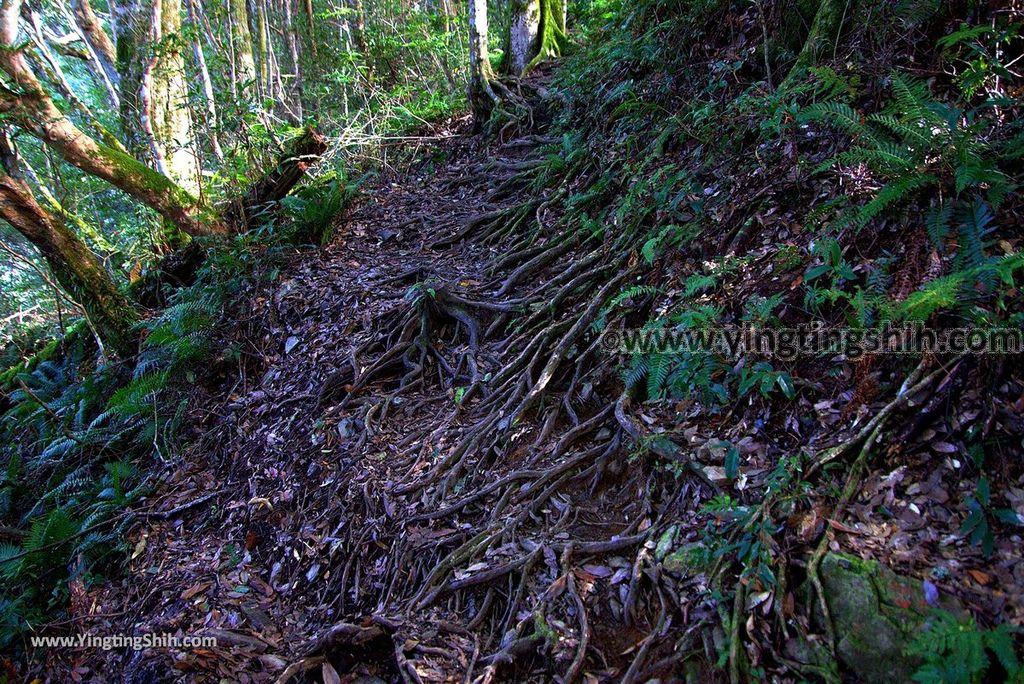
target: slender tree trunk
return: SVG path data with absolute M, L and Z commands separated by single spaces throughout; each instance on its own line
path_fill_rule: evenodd
M 132 329 L 138 318 L 137 313 L 126 297 L 121 293 L 99 260 L 63 221 L 61 217 L 46 210 L 36 201 L 28 185 L 18 176 L 11 151 L 4 138 L 0 143 L 4 170 L 0 172 L 0 216 L 11 225 L 37 248 L 50 267 L 61 287 L 81 305 L 93 327 L 106 346 L 125 356 L 134 352 L 136 340 Z
M 110 36 L 103 30 L 103 26 L 88 0 L 71 0 L 74 23 L 89 50 L 89 54 L 97 67 L 104 85 L 108 88 L 112 96 L 114 106 L 120 106 L 120 100 L 117 94 L 120 83 L 120 76 L 118 72 L 118 52 Z
M 293 22 L 292 0 L 283 0 L 283 5 L 285 24 L 285 30 L 293 71 L 293 85 L 292 90 L 294 94 L 295 110 L 300 121 L 304 119 L 303 104 L 303 82 L 301 64 L 300 45 L 296 29 Z
M 274 98 L 274 93 L 270 60 L 270 42 L 269 27 L 264 0 L 254 0 L 256 11 L 256 25 L 257 35 L 256 50 L 259 63 L 260 85 L 265 97 Z
M 487 0 L 469 0 L 469 29 L 470 61 L 469 99 L 474 119 L 474 125 L 479 131 L 489 119 L 498 99 L 491 85 L 494 75 L 491 69 L 487 39 L 488 33 Z
M 237 101 L 239 97 L 239 84 L 241 80 L 237 59 L 237 52 L 235 46 L 235 33 L 233 29 L 233 21 L 229 10 L 227 18 L 228 27 L 226 32 L 227 36 L 230 74 L 230 87 L 233 100 Z
M 361 55 L 364 64 L 366 68 L 366 76 L 368 88 L 372 89 L 374 78 L 374 71 L 366 37 L 366 13 L 363 0 L 354 0 L 353 6 L 355 11 L 356 28 L 355 35 L 356 43 Z
M 224 160 L 224 154 L 219 141 L 218 121 L 214 91 L 203 48 L 200 39 L 201 28 L 199 24 L 195 7 L 195 0 L 186 0 L 189 21 L 193 29 L 194 34 L 192 43 L 194 56 L 201 80 L 206 104 L 207 121 L 206 125 L 212 150 L 218 160 Z
M 441 0 L 441 7 L 445 22 L 445 33 L 449 35 L 452 31 L 452 26 L 454 13 L 451 0 Z
M 85 119 L 92 125 L 99 126 L 95 116 L 89 107 L 78 96 L 69 82 L 60 61 L 55 57 L 50 49 L 44 34 L 42 18 L 38 12 L 25 6 L 22 12 L 29 38 L 41 59 L 38 64 L 33 58 L 33 64 L 46 80 L 51 82 L 74 109 L 78 110 Z
M 77 235 L 82 236 L 91 248 L 105 254 L 112 254 L 118 251 L 99 230 L 76 214 L 68 211 L 32 167 L 24 158 L 17 157 L 18 169 L 38 194 L 42 196 L 50 212 L 59 216 L 74 229 Z M 0 141 L 5 136 L 7 132 L 0 132 Z
M 311 50 L 314 57 L 317 57 L 317 46 L 314 22 L 314 12 L 312 2 L 312 0 L 304 0 L 304 5 L 307 21 L 307 26 Z

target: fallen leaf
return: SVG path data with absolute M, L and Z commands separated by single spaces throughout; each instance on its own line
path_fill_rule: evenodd
M 197 583 L 182 592 L 180 596 L 181 600 L 189 600 L 198 594 L 207 590 L 212 586 L 212 582 L 207 581 Z
M 989 584 L 991 580 L 991 576 L 984 572 L 980 570 L 976 569 L 969 569 L 967 571 L 974 580 L 980 585 L 985 586 Z
M 341 684 L 341 680 L 339 675 L 335 669 L 330 663 L 325 661 L 322 665 L 321 672 L 322 670 L 322 677 L 324 684 Z

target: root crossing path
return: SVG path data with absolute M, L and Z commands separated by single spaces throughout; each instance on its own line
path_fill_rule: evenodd
M 643 422 L 632 416 L 613 365 L 600 351 L 594 324 L 631 275 L 632 243 L 567 232 L 553 206 L 570 189 L 540 177 L 560 145 L 537 130 L 500 142 L 457 136 L 402 173 L 385 173 L 372 183 L 327 248 L 298 254 L 271 282 L 255 287 L 236 303 L 224 341 L 229 353 L 200 382 L 191 409 L 192 435 L 138 518 L 128 570 L 107 585 L 75 587 L 71 620 L 77 633 L 214 637 L 216 645 L 49 652 L 45 664 L 56 677 L 73 670 L 85 681 L 118 672 L 129 681 L 375 681 L 434 682 L 642 680 L 671 667 L 680 634 L 712 616 L 685 604 L 692 589 L 662 574 L 652 559 L 669 524 L 690 519 L 711 488 L 696 477 L 655 477 L 628 458 Z

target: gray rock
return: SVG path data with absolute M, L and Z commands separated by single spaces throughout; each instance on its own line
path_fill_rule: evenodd
M 879 563 L 844 554 L 828 553 L 821 562 L 820 575 L 835 628 L 837 655 L 844 665 L 869 684 L 909 681 L 921 662 L 904 654 L 906 647 L 921 630 L 931 610 L 921 581 L 898 575 Z M 933 597 L 940 607 L 954 614 L 963 614 L 962 607 L 951 597 Z

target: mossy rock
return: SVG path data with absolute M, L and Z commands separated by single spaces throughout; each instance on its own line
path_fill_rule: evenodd
M 926 601 L 921 581 L 898 575 L 879 563 L 844 554 L 830 553 L 821 561 L 820 574 L 835 629 L 837 654 L 840 661 L 861 679 L 870 683 L 909 681 L 921 662 L 904 654 L 906 647 L 921 630 L 932 608 Z M 963 610 L 953 598 L 940 599 L 940 607 L 955 614 L 962 614 Z
M 674 575 L 684 577 L 694 573 L 708 570 L 711 565 L 711 557 L 708 548 L 699 542 L 685 544 L 666 556 L 662 562 L 662 569 Z

